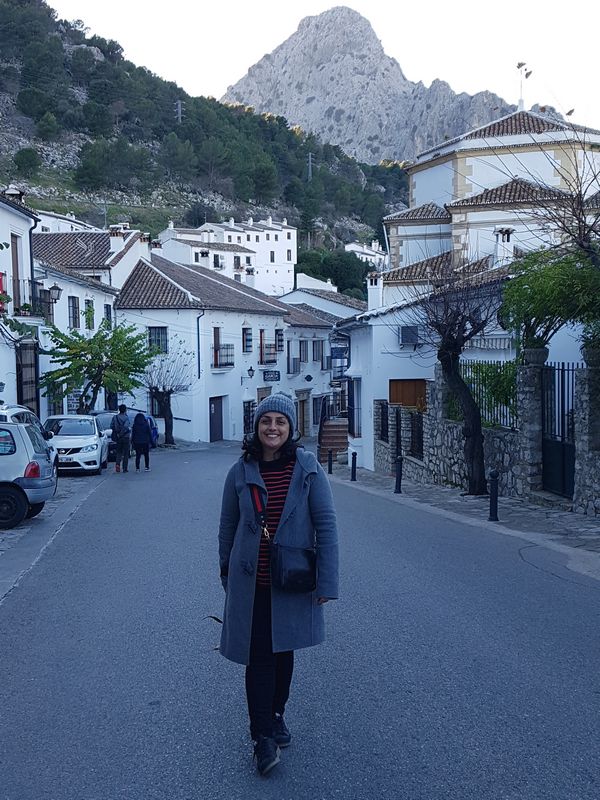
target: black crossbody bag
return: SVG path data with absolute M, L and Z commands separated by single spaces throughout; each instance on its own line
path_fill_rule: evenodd
M 316 548 L 304 548 L 289 546 L 274 542 L 268 529 L 265 512 L 262 502 L 258 485 L 251 485 L 251 493 L 256 515 L 261 529 L 261 534 L 270 542 L 270 559 L 271 581 L 272 585 L 283 591 L 294 593 L 306 593 L 314 591 L 316 587 Z

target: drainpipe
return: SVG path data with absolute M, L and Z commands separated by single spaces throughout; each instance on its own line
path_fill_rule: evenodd
M 200 329 L 200 321 L 203 316 L 205 312 L 203 310 L 197 317 L 197 374 L 198 380 L 201 376 L 201 352 Z

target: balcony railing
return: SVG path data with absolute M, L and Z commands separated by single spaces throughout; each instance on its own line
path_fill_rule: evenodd
M 211 366 L 213 369 L 222 368 L 230 368 L 234 366 L 234 344 L 225 344 L 227 345 L 213 346 L 211 349 Z
M 288 358 L 287 371 L 287 375 L 295 375 L 300 373 L 300 360 L 298 356 L 293 358 Z
M 260 357 L 259 362 L 262 365 L 273 364 L 277 364 L 277 348 L 275 343 L 263 343 L 261 349 Z

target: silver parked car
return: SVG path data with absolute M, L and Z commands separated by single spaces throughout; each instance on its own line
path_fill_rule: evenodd
M 57 486 L 58 476 L 57 466 L 47 442 L 35 425 L 22 423 L 0 422 L 0 529 L 12 528 L 21 523 L 24 519 L 36 516 L 43 509 L 45 502 L 55 494 Z

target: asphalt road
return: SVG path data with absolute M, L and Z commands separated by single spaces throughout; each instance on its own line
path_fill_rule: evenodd
M 597 800 L 600 796 L 600 647 L 598 633 L 600 582 L 567 570 L 563 556 L 514 537 L 500 535 L 362 492 L 357 486 L 334 484 L 341 539 L 341 599 L 327 606 L 329 640 L 324 646 L 298 652 L 292 697 L 286 717 L 295 739 L 268 780 L 257 777 L 253 766 L 244 705 L 243 670 L 214 653 L 220 627 L 204 616 L 221 613 L 223 598 L 217 570 L 216 533 L 223 476 L 239 451 L 225 444 L 198 452 L 164 452 L 154 458 L 150 474 L 108 475 L 89 484 L 93 491 L 60 521 L 60 529 L 34 565 L 0 603 L 0 800 L 264 800 L 356 800 L 364 798 L 399 800 Z M 1 560 L 23 551 L 26 535 Z

